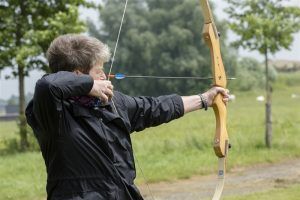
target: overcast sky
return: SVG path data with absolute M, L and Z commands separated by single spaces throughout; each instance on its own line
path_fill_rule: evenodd
M 5 75 L 10 72 L 7 70 L 3 70 L 0 74 L 0 99 L 7 99 L 13 95 L 18 95 L 18 83 L 16 79 L 12 80 L 4 80 Z M 283 50 L 272 56 L 270 59 L 298 60 L 300 61 L 300 33 L 295 34 L 294 41 L 291 47 L 291 51 Z M 25 78 L 25 93 L 33 92 L 35 83 L 40 77 L 44 73 L 35 71 L 30 73 L 30 77 Z M 220 19 L 226 19 L 226 15 L 223 10 L 227 5 L 225 1 L 211 0 L 216 3 L 216 12 Z M 89 10 L 85 9 L 81 9 L 81 17 L 84 19 L 89 18 L 93 20 L 98 20 L 97 12 L 90 9 Z M 261 61 L 263 60 L 262 56 L 256 52 L 249 52 L 244 50 L 240 50 L 239 52 L 241 56 L 250 56 L 255 58 Z M 300 0 L 287 0 L 288 3 L 295 5 L 300 6 Z M 236 37 L 233 33 L 229 33 L 229 41 L 233 41 Z M 101 0 L 92 0 L 98 2 Z

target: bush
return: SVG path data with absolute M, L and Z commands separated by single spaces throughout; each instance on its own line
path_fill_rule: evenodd
M 265 70 L 264 65 L 263 65 L 255 59 L 253 58 L 246 57 L 241 59 L 238 63 L 238 68 L 237 66 L 236 73 L 237 81 L 231 81 L 230 84 L 230 88 L 241 91 L 247 91 L 255 89 L 263 89 L 265 86 Z M 271 81 L 275 81 L 277 76 L 277 72 L 274 68 L 269 66 L 269 77 Z
M 6 138 L 2 138 L 0 141 L 0 155 L 14 154 L 15 153 L 21 152 L 19 132 L 15 132 L 10 134 L 14 134 L 14 136 L 12 137 Z M 32 129 L 28 126 L 27 127 L 27 134 L 29 146 L 30 147 L 26 150 L 29 151 L 38 151 L 40 150 L 39 145 L 33 133 Z

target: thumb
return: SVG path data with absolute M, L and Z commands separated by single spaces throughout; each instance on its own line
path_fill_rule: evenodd
M 217 93 L 221 93 L 224 97 L 228 97 L 229 90 L 226 89 L 221 87 L 217 87 Z

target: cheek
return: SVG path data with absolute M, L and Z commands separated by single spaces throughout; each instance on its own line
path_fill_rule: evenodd
M 95 74 L 92 70 L 91 72 L 90 70 L 89 74 L 95 81 Z
M 98 80 L 99 79 L 97 75 L 94 71 L 90 71 L 89 74 L 94 80 Z
M 90 71 L 89 74 L 94 80 L 105 80 L 106 78 L 105 74 L 103 73 L 105 72 L 100 71 L 102 72 L 94 71 Z

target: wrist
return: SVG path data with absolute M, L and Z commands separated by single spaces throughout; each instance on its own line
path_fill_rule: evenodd
M 198 95 L 200 98 L 201 104 L 200 109 L 203 109 L 204 107 L 205 111 L 208 109 L 208 102 L 206 97 L 202 94 L 198 94 Z

